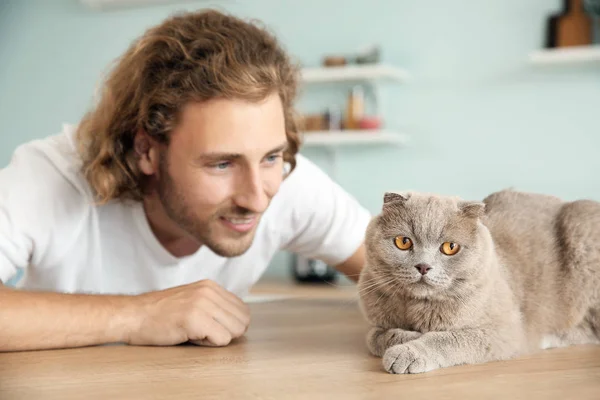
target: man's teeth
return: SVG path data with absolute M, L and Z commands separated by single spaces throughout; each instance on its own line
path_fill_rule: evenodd
M 228 221 L 234 224 L 248 224 L 252 222 L 253 220 L 253 218 L 242 219 L 238 219 L 226 218 Z

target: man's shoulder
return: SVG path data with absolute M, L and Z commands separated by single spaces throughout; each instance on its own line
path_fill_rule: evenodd
M 322 203 L 321 207 L 325 213 L 334 211 L 327 208 L 328 204 L 332 204 L 341 198 L 351 197 L 343 188 L 312 160 L 301 154 L 296 154 L 296 166 L 284 179 L 277 193 L 274 197 L 270 207 L 271 211 L 270 215 L 275 219 L 279 219 L 285 216 L 290 216 L 296 218 L 302 218 L 307 213 L 313 213 L 319 206 Z M 322 200 L 330 200 L 329 203 Z
M 334 182 L 320 167 L 307 157 L 301 154 L 296 154 L 296 166 L 287 176 L 282 183 L 280 193 L 284 195 L 290 195 L 295 197 L 304 195 L 302 194 L 312 195 L 313 193 L 299 191 L 299 189 L 314 188 L 316 189 L 320 186 L 326 186 L 334 184 Z
M 61 132 L 21 144 L 14 152 L 8 166 L 1 171 L 4 176 L 3 181 L 7 180 L 15 185 L 29 189 L 35 192 L 44 191 L 48 194 L 65 196 L 69 194 L 86 197 L 91 195 L 90 189 L 81 170 L 81 159 L 78 154 L 74 137 L 75 127 L 65 124 Z

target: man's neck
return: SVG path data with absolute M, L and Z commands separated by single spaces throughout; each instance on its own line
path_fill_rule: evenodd
M 169 218 L 160 202 L 156 196 L 149 196 L 143 199 L 143 207 L 149 224 L 154 235 L 164 248 L 175 257 L 183 257 L 188 256 L 198 251 L 201 245 L 196 239 L 191 237 Z

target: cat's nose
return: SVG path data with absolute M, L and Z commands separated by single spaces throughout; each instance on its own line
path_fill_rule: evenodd
M 425 275 L 433 268 L 428 264 L 424 263 L 420 263 L 415 266 L 415 268 L 419 271 L 421 275 Z

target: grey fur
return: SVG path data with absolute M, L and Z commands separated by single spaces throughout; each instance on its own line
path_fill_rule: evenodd
M 489 196 L 482 202 L 469 202 L 456 198 L 417 193 L 402 196 L 403 201 L 385 201 L 395 198 L 387 192 L 381 212 L 373 218 L 366 232 L 367 263 L 359 280 L 361 311 L 373 327 L 367 337 L 367 347 L 374 356 L 383 357 L 383 367 L 390 373 L 420 373 L 439 368 L 509 359 L 545 348 L 578 344 L 600 343 L 600 203 L 588 200 L 565 202 L 552 196 L 503 190 Z M 409 237 L 413 242 L 411 250 L 400 250 L 393 243 L 397 235 Z M 457 254 L 448 257 L 439 250 L 445 241 L 461 245 Z M 414 266 L 425 262 L 433 268 L 423 276 Z

